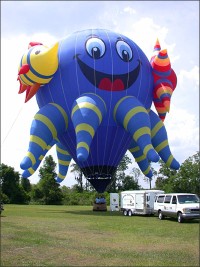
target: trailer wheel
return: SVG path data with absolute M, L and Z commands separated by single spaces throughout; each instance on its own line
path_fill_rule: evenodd
M 128 216 L 132 216 L 132 211 L 130 210 L 128 210 Z
M 183 221 L 182 213 L 180 212 L 178 212 L 177 218 L 179 223 L 182 223 Z
M 164 217 L 161 211 L 158 212 L 158 217 L 160 220 L 164 219 Z
M 128 214 L 127 210 L 124 210 L 123 213 L 124 216 L 127 216 Z

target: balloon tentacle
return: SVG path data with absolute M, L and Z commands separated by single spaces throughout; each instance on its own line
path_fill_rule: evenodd
M 106 113 L 106 106 L 104 100 L 96 94 L 89 93 L 83 95 L 77 99 L 75 101 L 72 108 L 71 117 L 74 127 L 76 134 L 77 148 L 76 146 L 77 159 L 80 161 L 85 161 L 88 157 L 92 140 L 94 136 Z
M 130 153 L 132 154 L 140 169 L 146 177 L 150 178 L 154 175 L 153 174 L 151 170 L 149 162 L 143 153 L 139 146 L 138 147 L 136 143 L 133 139 L 132 141 L 129 148 Z
M 66 149 L 61 143 L 57 143 L 56 145 L 56 149 L 58 161 L 58 174 L 56 180 L 59 183 L 61 183 L 65 178 L 67 174 L 68 169 L 72 158 L 68 151 Z
M 161 119 L 151 110 L 150 109 L 149 115 L 151 122 L 151 133 L 152 143 L 155 149 L 161 158 L 166 164 L 169 167 L 176 170 L 179 169 L 180 165 L 173 156 L 170 150 L 168 140 L 167 133 L 164 125 Z
M 155 151 L 151 143 L 151 126 L 149 116 L 147 111 L 142 105 L 135 97 L 131 96 L 127 96 L 118 101 L 114 109 L 114 118 L 117 124 L 121 125 L 124 129 L 130 133 L 133 139 L 142 151 L 145 156 L 151 161 L 156 162 L 159 160 L 159 157 Z
M 41 161 L 42 161 L 46 154 L 58 141 L 54 139 L 46 148 L 43 152 L 44 153 L 40 155 L 35 164 L 31 167 L 27 169 L 22 173 L 22 177 L 24 178 L 28 178 L 29 177 L 33 174 L 34 174 L 37 169 L 40 165 Z
M 21 161 L 20 167 L 24 170 L 34 166 L 41 155 L 43 155 L 44 151 L 51 142 L 60 134 L 64 133 L 68 126 L 68 117 L 66 113 L 62 107 L 57 104 L 53 103 L 49 103 L 38 111 L 34 117 L 31 127 L 30 134 L 30 138 L 28 151 L 26 157 Z

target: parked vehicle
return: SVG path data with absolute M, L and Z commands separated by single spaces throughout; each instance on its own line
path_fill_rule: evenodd
M 154 207 L 154 211 L 155 215 L 157 215 L 160 220 L 164 219 L 166 215 L 166 217 L 176 217 L 179 223 L 183 222 L 184 219 L 193 219 L 200 218 L 200 202 L 198 196 L 194 194 L 184 193 L 169 193 L 167 194 L 161 194 L 157 195 L 155 200 Z
M 121 192 L 121 198 L 120 196 L 121 202 L 121 210 L 125 216 L 131 216 L 135 214 L 147 215 L 148 214 L 154 214 L 154 201 L 157 194 L 165 193 L 163 192 L 165 191 L 157 190 L 134 190 L 132 191 L 125 191 Z

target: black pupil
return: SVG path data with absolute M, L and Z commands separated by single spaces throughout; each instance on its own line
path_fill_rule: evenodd
M 35 53 L 35 55 L 39 54 L 40 52 L 38 49 Z
M 93 58 L 100 58 L 100 49 L 98 47 L 94 47 L 93 49 L 92 47 L 92 54 Z
M 128 61 L 129 59 L 129 53 L 125 50 L 123 50 L 122 53 L 122 57 L 124 61 Z

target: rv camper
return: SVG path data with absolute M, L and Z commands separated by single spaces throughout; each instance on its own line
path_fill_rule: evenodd
M 157 194 L 162 194 L 165 192 L 161 190 L 134 190 L 132 191 L 125 191 L 121 192 L 121 199 L 120 197 L 121 203 L 121 210 L 125 216 L 131 216 L 135 214 L 147 215 L 154 214 L 154 204 L 155 198 Z

